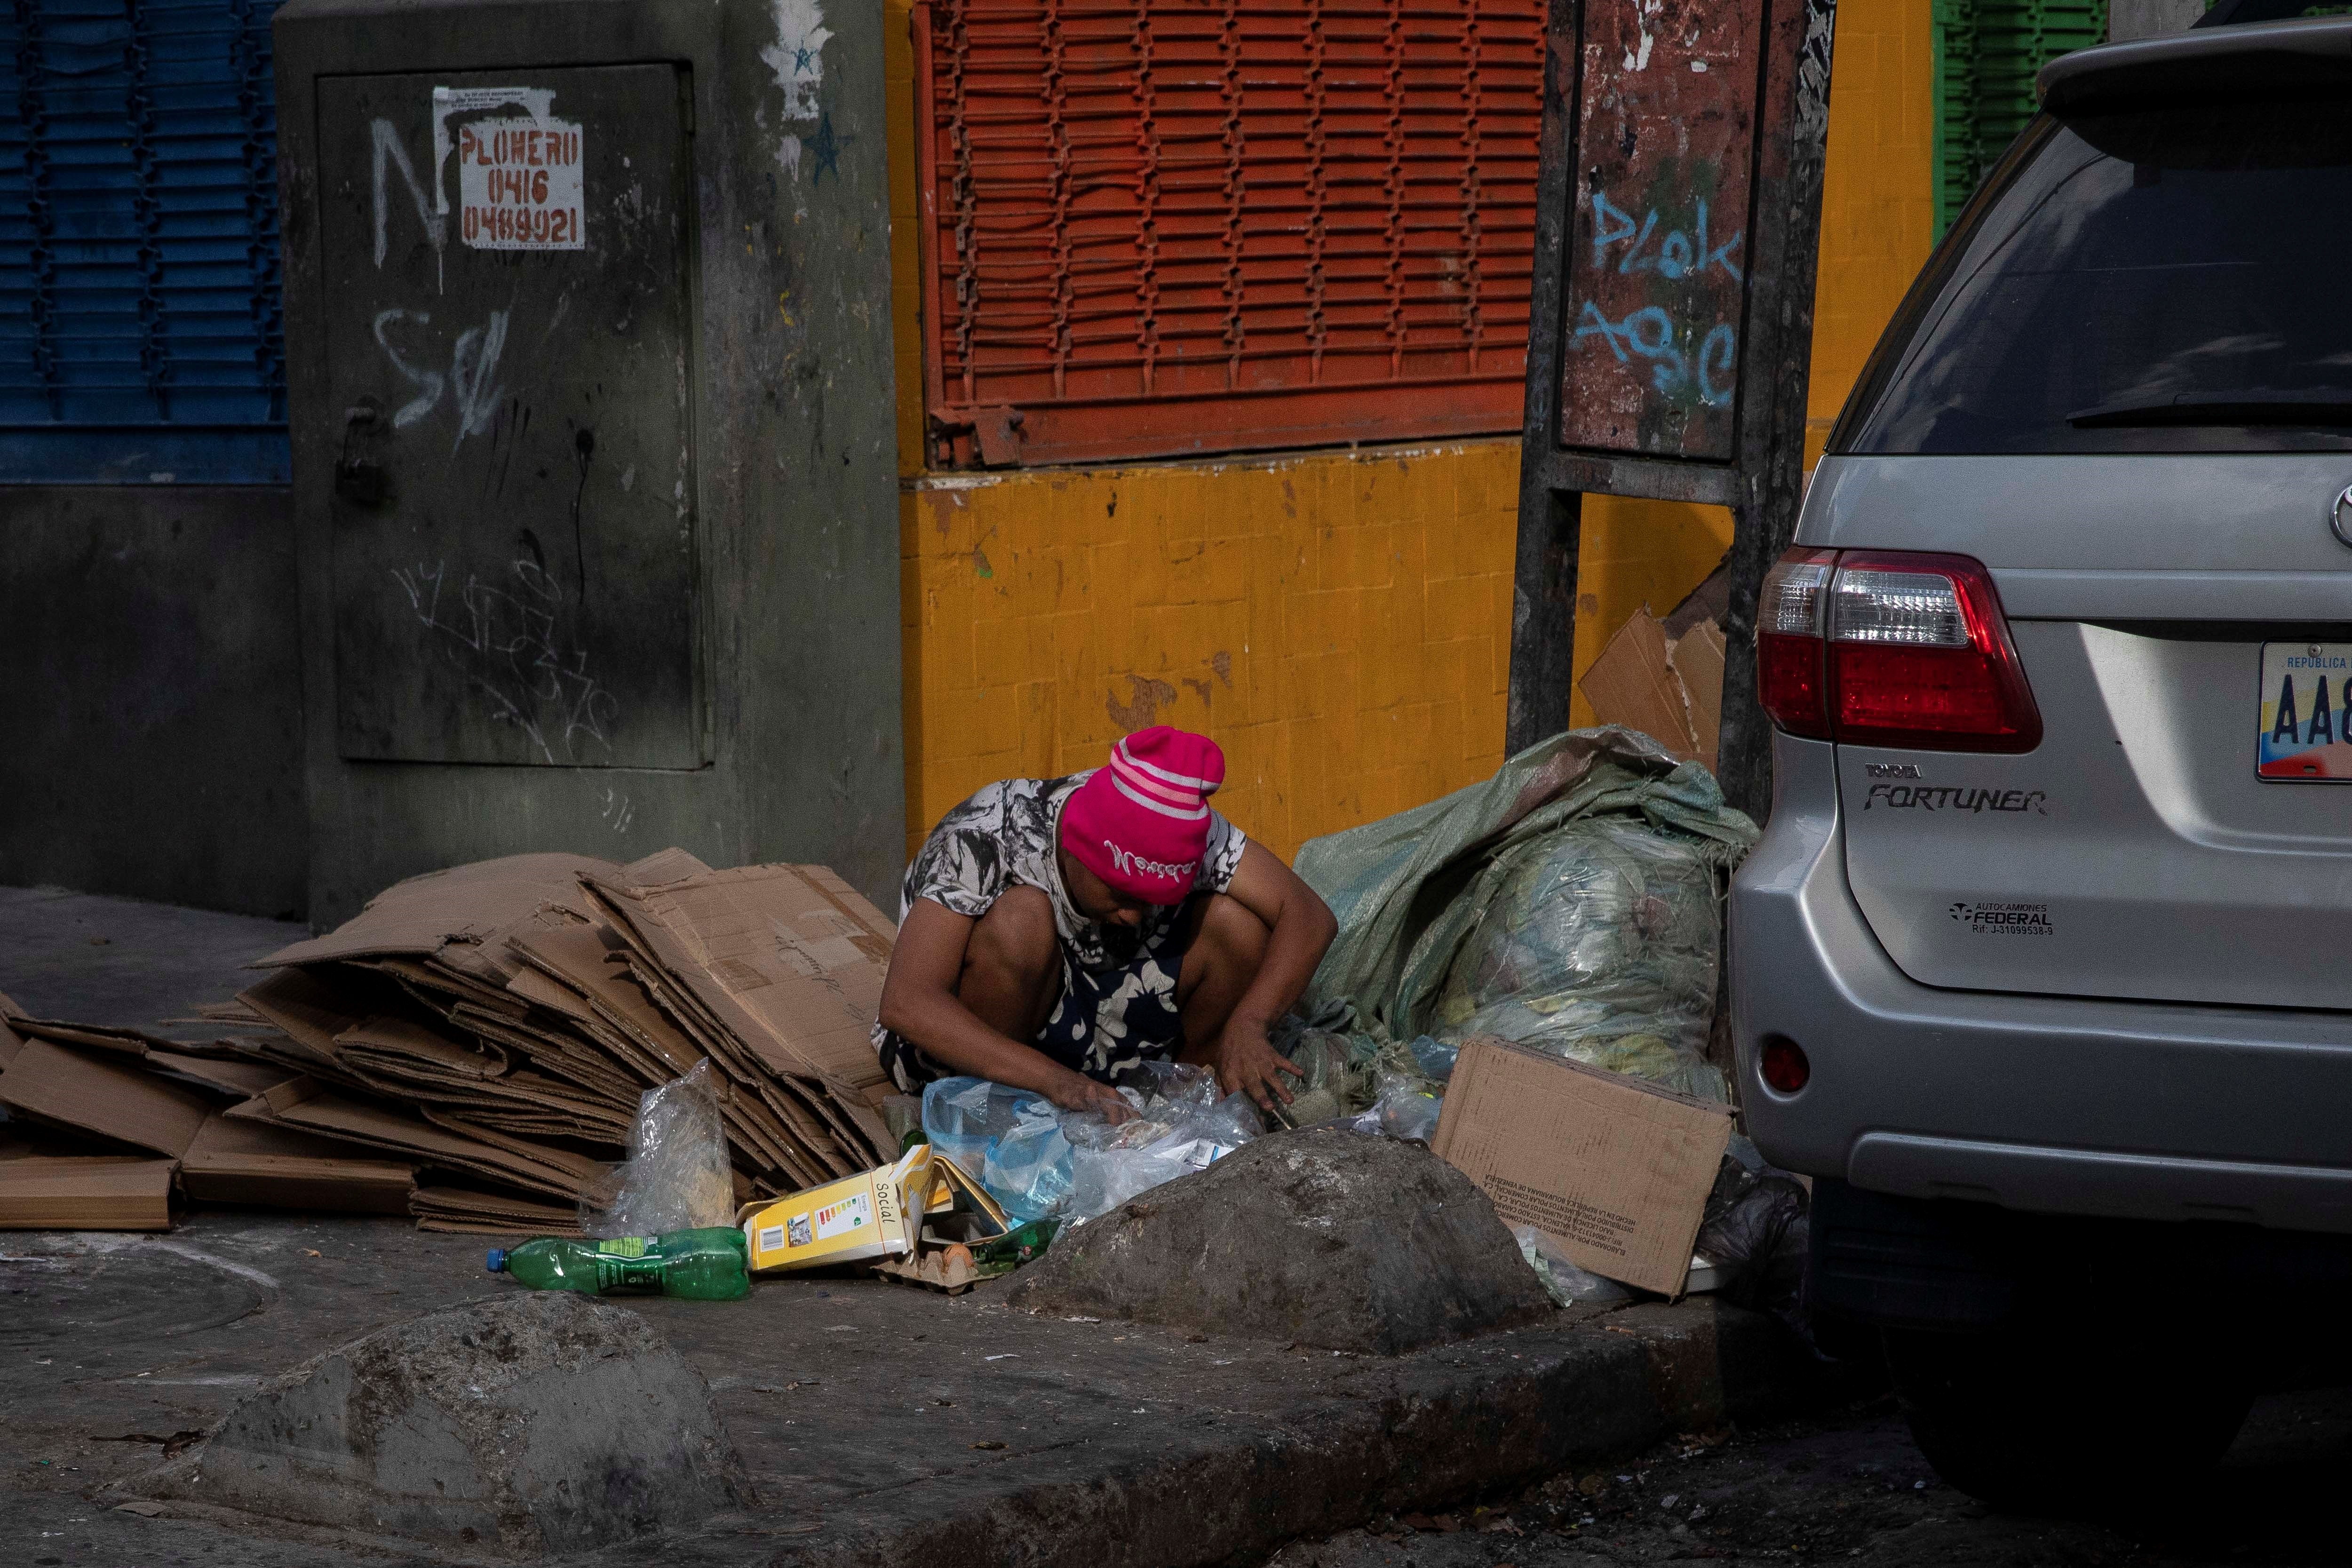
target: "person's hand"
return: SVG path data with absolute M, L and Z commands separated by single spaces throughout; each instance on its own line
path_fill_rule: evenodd
M 1059 1108 L 1069 1111 L 1099 1113 L 1114 1125 L 1132 1120 L 1138 1115 L 1132 1105 L 1114 1087 L 1075 1071 L 1066 1071 L 1055 1079 L 1054 1087 L 1046 1090 L 1047 1097 Z
M 1273 1114 L 1276 1099 L 1286 1105 L 1293 1098 L 1280 1076 L 1284 1073 L 1304 1079 L 1306 1071 L 1274 1049 L 1264 1023 L 1236 1017 L 1229 1021 L 1207 1061 L 1215 1070 L 1221 1087 L 1226 1093 L 1245 1092 L 1263 1110 Z

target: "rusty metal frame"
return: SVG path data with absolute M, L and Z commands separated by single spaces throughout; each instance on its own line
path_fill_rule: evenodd
M 1722 7 L 1761 6 L 1763 44 L 1752 149 L 1748 262 L 1729 458 L 1714 460 L 1565 447 L 1561 438 L 1562 374 L 1570 339 L 1568 261 L 1583 94 L 1584 25 L 1598 5 L 1552 0 L 1547 47 L 1522 473 L 1508 731 L 1512 750 L 1567 728 L 1574 641 L 1580 497 L 1587 491 L 1729 506 L 1736 521 L 1720 773 L 1733 800 L 1759 815 L 1769 801 L 1769 734 L 1754 704 L 1752 616 L 1762 573 L 1792 534 L 1802 491 L 1806 405 L 1835 0 L 1716 0 Z

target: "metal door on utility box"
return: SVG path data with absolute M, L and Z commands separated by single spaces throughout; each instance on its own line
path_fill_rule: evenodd
M 689 359 L 688 144 L 680 70 L 666 64 L 601 68 L 331 78 L 320 81 L 317 136 L 330 386 L 342 436 L 331 510 L 337 724 L 346 759 L 583 766 L 696 767 L 706 759 L 698 687 Z

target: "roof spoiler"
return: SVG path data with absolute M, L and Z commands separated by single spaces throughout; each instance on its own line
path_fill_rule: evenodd
M 2044 67 L 2036 79 L 2042 109 L 2062 120 L 2112 110 L 2149 107 L 2259 91 L 2320 87 L 2352 88 L 2352 16 L 2326 16 L 2211 27 L 2084 49 L 2061 57 Z

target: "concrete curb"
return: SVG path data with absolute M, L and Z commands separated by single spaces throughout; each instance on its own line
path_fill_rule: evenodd
M 1181 1568 L 1255 1558 L 1295 1539 L 1329 1534 L 1393 1512 L 1434 1510 L 1508 1490 L 1580 1461 L 1631 1452 L 1675 1433 L 1777 1418 L 1824 1399 L 1832 1384 L 1777 1321 L 1712 1301 L 1632 1308 L 1569 1328 L 1496 1335 L 1386 1363 L 1366 1362 L 1332 1394 L 1229 1426 L 1187 1426 L 1121 1452 L 1087 1442 L 1025 1456 L 1018 1482 L 1006 1488 L 984 1472 L 874 1494 L 828 1507 L 811 1523 L 782 1516 L 716 1521 L 713 1529 L 660 1542 L 668 1562 L 875 1568 L 954 1563 L 1066 1568 Z M 583 1565 L 643 1562 L 651 1542 L 570 1560 Z

